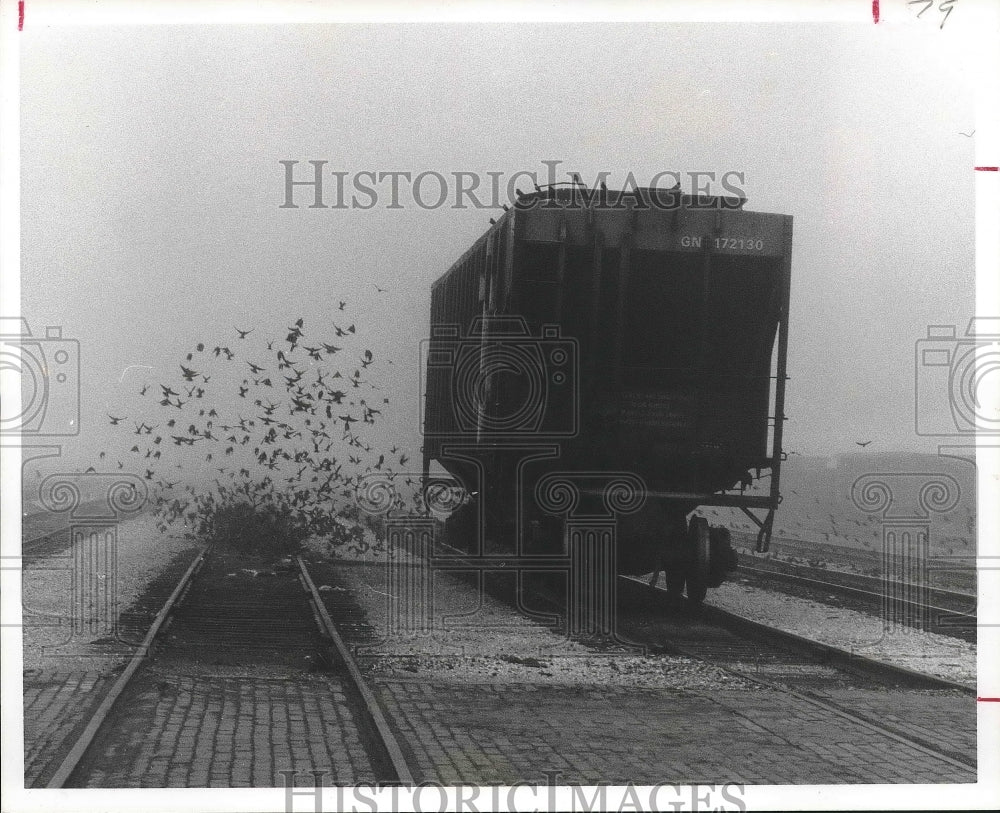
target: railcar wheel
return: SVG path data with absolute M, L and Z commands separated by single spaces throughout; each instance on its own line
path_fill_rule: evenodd
M 680 597 L 684 591 L 686 576 L 684 569 L 678 566 L 672 566 L 666 571 L 665 580 L 667 591 L 669 597 Z
M 700 604 L 706 596 L 708 587 L 711 553 L 709 526 L 708 522 L 704 517 L 696 516 L 691 519 L 689 527 L 689 538 L 690 562 L 686 576 L 686 590 L 688 599 L 696 604 Z

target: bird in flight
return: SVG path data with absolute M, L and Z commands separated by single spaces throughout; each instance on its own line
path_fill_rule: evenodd
M 128 416 L 118 417 L 108 414 L 108 418 L 110 419 L 112 425 L 117 425 L 123 421 Z
M 378 284 L 373 283 L 374 287 L 375 287 L 377 292 L 382 293 L 388 292 L 388 289 L 381 288 Z
M 963 132 L 959 132 L 960 135 L 967 137 L 972 137 L 976 131 L 974 130 L 968 133 Z
M 856 445 L 863 448 L 870 444 L 873 441 L 869 440 L 867 441 L 861 442 L 855 441 Z
M 242 330 L 238 328 L 234 327 L 238 334 L 238 339 L 243 339 L 253 331 L 253 329 L 246 330 Z

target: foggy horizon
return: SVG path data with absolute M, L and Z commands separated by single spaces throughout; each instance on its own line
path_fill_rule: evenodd
M 296 188 L 297 209 L 284 208 L 284 162 L 326 161 L 329 173 L 390 172 L 545 173 L 547 160 L 588 182 L 604 171 L 613 190 L 632 172 L 640 184 L 660 172 L 681 173 L 683 192 L 692 192 L 690 173 L 741 173 L 746 209 L 794 216 L 785 449 L 820 458 L 857 451 L 856 442 L 873 440 L 868 450 L 933 453 L 942 439 L 917 436 L 914 427 L 915 346 L 930 325 L 955 324 L 960 337 L 974 309 L 973 204 L 969 138 L 973 109 L 958 42 L 915 31 L 887 35 L 874 25 L 568 25 L 386 26 L 79 28 L 27 29 L 22 42 L 22 313 L 37 338 L 51 324 L 81 343 L 81 434 L 66 439 L 61 458 L 40 465 L 86 469 L 114 438 L 106 416 L 124 414 L 143 382 L 167 381 L 195 342 L 230 342 L 234 326 L 276 336 L 299 318 L 325 332 L 340 300 L 347 300 L 369 348 L 386 361 L 393 404 L 379 431 L 418 460 L 421 441 L 419 347 L 429 328 L 430 287 L 487 228 L 503 209 L 390 207 L 386 194 L 371 210 L 309 208 L 311 189 Z M 724 48 L 727 56 L 711 76 L 704 75 L 702 55 Z M 628 52 L 609 72 L 596 57 Z

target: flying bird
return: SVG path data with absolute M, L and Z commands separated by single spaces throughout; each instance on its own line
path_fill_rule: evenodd
M 127 416 L 119 417 L 113 416 L 109 414 L 108 417 L 110 419 L 111 425 L 117 425 L 126 419 Z
M 873 441 L 870 440 L 862 442 L 857 441 L 855 442 L 858 446 L 863 448 L 870 444 Z
M 245 330 L 240 329 L 236 327 L 234 327 L 238 334 L 238 339 L 243 339 L 253 331 L 253 329 Z

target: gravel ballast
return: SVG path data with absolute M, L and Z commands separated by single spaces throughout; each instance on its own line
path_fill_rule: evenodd
M 93 618 L 95 609 L 90 602 L 73 602 L 73 558 L 66 552 L 26 564 L 22 573 L 24 669 L 103 670 L 112 668 L 127 659 L 129 647 L 108 647 L 109 626 L 106 622 L 95 624 L 72 624 L 72 617 Z M 159 575 L 172 566 L 181 567 L 193 559 L 197 547 L 179 531 L 160 532 L 156 527 L 156 518 L 150 515 L 141 515 L 118 524 L 117 555 L 114 560 L 117 606 L 120 611 L 132 606 Z M 88 595 L 97 595 L 103 602 L 103 585 L 108 577 L 102 564 L 92 576 L 88 573 L 82 586 Z M 95 617 L 106 617 L 100 609 Z
M 340 571 L 382 641 L 360 651 L 372 672 L 401 677 L 456 681 L 577 683 L 704 689 L 737 687 L 751 689 L 754 685 L 716 668 L 685 657 L 591 648 L 517 613 L 513 608 L 457 578 L 436 572 L 433 583 L 434 622 L 430 630 L 420 633 L 391 628 L 387 553 L 374 549 L 362 555 L 336 550 Z M 863 656 L 972 686 L 976 683 L 976 646 L 954 638 L 907 628 L 884 631 L 881 617 L 737 583 L 728 583 L 709 592 L 707 603 L 743 617 Z M 414 564 L 406 552 L 394 551 L 395 562 Z
M 976 686 L 976 645 L 955 638 L 904 626 L 883 630 L 883 620 L 878 616 L 737 583 L 727 583 L 709 593 L 707 603 L 732 613 L 854 654 L 943 678 L 972 687 Z
M 384 551 L 355 555 L 337 549 L 335 562 L 311 565 L 317 585 L 322 591 L 324 568 L 333 568 L 345 581 L 380 640 L 358 648 L 357 654 L 366 670 L 383 678 L 432 680 L 436 682 L 623 686 L 699 691 L 721 689 L 760 690 L 756 684 L 688 657 L 669 655 L 650 656 L 639 649 L 610 646 L 590 647 L 522 614 L 464 580 L 438 572 L 433 578 L 433 623 L 427 632 L 406 631 L 390 625 L 389 564 Z M 414 559 L 404 552 L 395 551 L 396 562 L 414 564 Z

